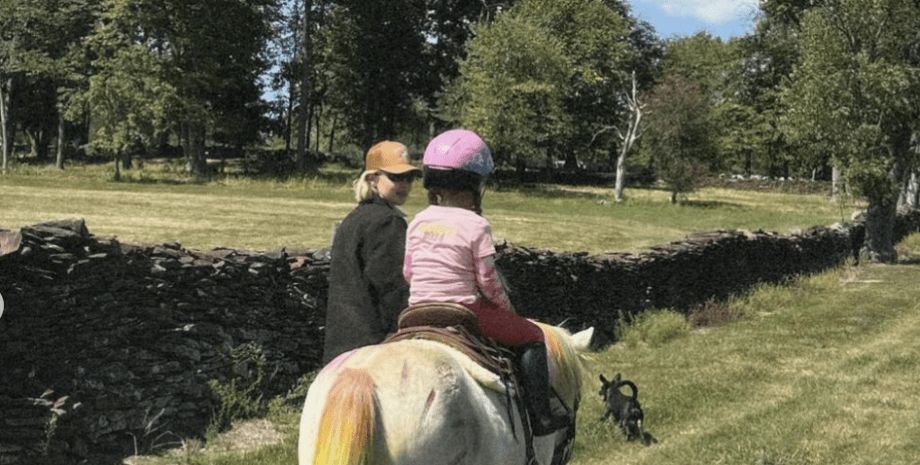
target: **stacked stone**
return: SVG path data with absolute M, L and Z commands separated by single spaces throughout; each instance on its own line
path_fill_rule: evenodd
M 613 340 L 618 321 L 622 318 L 628 319 L 645 310 L 668 308 L 686 312 L 696 305 L 712 300 L 719 300 L 743 292 L 757 283 L 779 283 L 796 275 L 824 270 L 843 262 L 855 252 L 851 237 L 861 233 L 863 225 L 817 227 L 787 235 L 764 231 L 720 230 L 692 234 L 681 240 L 633 252 L 610 252 L 592 256 L 582 253 L 560 252 L 522 247 L 509 244 L 499 244 L 498 266 L 506 275 L 513 293 L 512 298 L 519 312 L 530 317 L 553 323 L 567 322 L 573 329 L 596 326 L 596 343 L 602 344 Z
M 204 433 L 216 408 L 209 381 L 255 383 L 264 399 L 286 393 L 303 374 L 317 367 L 320 357 L 328 255 L 324 250 L 298 250 L 296 257 L 284 250 L 265 253 L 220 249 L 204 252 L 186 249 L 177 243 L 153 245 L 125 244 L 92 236 L 81 219 L 26 227 L 0 233 L 0 289 L 7 306 L 0 323 L 0 357 L 3 361 L 4 382 L 0 387 L 0 463 L 77 463 L 89 454 L 95 457 L 122 457 Z M 78 405 L 73 411 L 52 407 L 63 398 L 69 399 L 61 406 Z M 255 352 L 241 358 L 242 349 L 255 348 Z M 46 392 L 63 393 L 48 400 Z

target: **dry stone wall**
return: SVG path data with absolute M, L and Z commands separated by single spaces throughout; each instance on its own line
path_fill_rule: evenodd
M 75 218 L 0 232 L 0 293 L 6 301 L 0 324 L 0 464 L 118 464 L 123 457 L 204 432 L 218 408 L 210 382 L 249 384 L 265 397 L 287 393 L 302 375 L 319 367 L 327 286 L 328 249 L 299 249 L 259 252 L 226 249 L 190 250 L 178 244 L 128 244 L 92 235 L 83 221 Z M 856 223 L 811 229 L 787 236 L 763 231 L 712 231 L 639 252 L 617 252 L 594 256 L 499 244 L 499 264 L 511 285 L 514 301 L 522 314 L 556 324 L 566 319 L 569 328 L 598 327 L 599 343 L 610 342 L 619 314 L 633 315 L 646 309 L 669 307 L 685 310 L 706 300 L 723 298 L 760 282 L 778 282 L 797 274 L 814 272 L 842 263 L 862 245 L 863 225 Z M 920 212 L 900 214 L 896 234 L 899 238 L 920 227 Z
M 140 245 L 93 237 L 81 220 L 31 226 L 5 234 L 8 253 L 0 258 L 0 290 L 7 307 L 0 321 L 0 356 L 3 380 L 0 386 L 0 463 L 76 463 L 91 457 L 90 463 L 117 463 L 116 458 L 147 450 L 178 438 L 202 435 L 217 407 L 207 381 L 247 383 L 262 375 L 259 386 L 265 396 L 283 394 L 303 374 L 317 367 L 320 359 L 328 254 L 324 249 L 259 253 L 222 249 L 203 252 L 185 249 L 178 244 Z

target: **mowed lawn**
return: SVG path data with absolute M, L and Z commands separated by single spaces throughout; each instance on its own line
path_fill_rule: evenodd
M 99 236 L 117 236 L 119 240 L 135 242 L 180 242 L 186 247 L 202 249 L 224 247 L 266 250 L 284 247 L 329 247 L 333 223 L 344 218 L 355 205 L 350 182 L 360 173 L 329 166 L 319 174 L 282 181 L 253 180 L 228 176 L 202 183 L 176 182 L 168 170 L 171 165 L 148 163 L 145 168 L 124 172 L 123 182 L 111 182 L 111 172 L 105 167 L 76 165 L 62 171 L 46 169 L 15 170 L 0 177 L 0 228 L 11 229 L 40 222 L 71 217 L 84 217 L 91 232 Z M 668 192 L 652 189 L 626 189 L 627 202 L 613 203 L 611 186 L 577 187 L 558 185 L 541 185 L 490 189 L 484 198 L 484 215 L 491 221 L 495 237 L 525 246 L 595 253 L 614 250 L 635 250 L 679 239 L 690 233 L 721 228 L 762 229 L 781 233 L 848 220 L 858 206 L 852 202 L 832 202 L 825 194 L 799 195 L 706 188 L 690 195 L 684 205 L 670 204 Z M 405 208 L 410 217 L 425 207 L 425 193 L 418 181 Z

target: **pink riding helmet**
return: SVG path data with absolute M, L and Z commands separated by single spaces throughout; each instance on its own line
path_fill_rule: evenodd
M 490 150 L 482 138 L 472 131 L 461 129 L 445 131 L 431 140 L 425 151 L 423 159 L 423 165 L 435 168 L 450 169 L 460 169 L 474 172 L 484 177 L 493 172 L 494 166 Z

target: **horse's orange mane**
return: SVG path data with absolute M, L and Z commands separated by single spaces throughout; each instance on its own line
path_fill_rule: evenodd
M 550 361 L 550 378 L 553 385 L 560 394 L 565 397 L 573 396 L 581 391 L 582 373 L 584 369 L 584 362 L 579 353 L 569 344 L 563 344 L 562 337 L 569 337 L 565 330 L 541 323 L 536 322 L 543 332 Z

